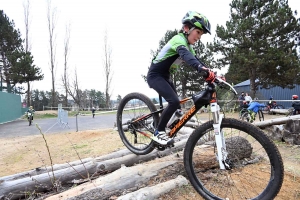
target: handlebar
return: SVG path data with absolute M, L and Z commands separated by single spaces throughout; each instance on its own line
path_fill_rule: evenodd
M 239 94 L 237 92 L 232 85 L 231 85 L 227 82 L 221 77 L 219 76 L 218 78 L 216 75 L 214 83 L 218 85 L 220 85 L 224 84 L 228 86 L 229 88 L 230 86 L 230 88 L 235 94 L 235 95 Z

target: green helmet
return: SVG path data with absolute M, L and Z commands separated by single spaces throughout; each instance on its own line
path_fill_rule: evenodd
M 197 12 L 193 11 L 188 11 L 186 15 L 183 17 L 182 22 L 183 24 L 187 24 L 188 23 L 194 26 L 195 27 L 200 29 L 204 31 L 204 33 L 205 33 L 209 32 L 207 33 L 211 34 L 210 30 L 211 28 L 210 22 L 208 20 L 205 16 Z

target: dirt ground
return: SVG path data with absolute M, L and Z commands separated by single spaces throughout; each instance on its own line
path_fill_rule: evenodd
M 73 132 L 42 135 L 4 139 L 0 139 L 1 150 L 0 157 L 0 177 L 18 173 L 40 167 L 52 165 L 48 156 L 51 156 L 53 164 L 57 164 L 64 163 L 76 160 L 80 158 L 96 157 L 102 155 L 124 148 L 117 132 L 111 129 L 100 130 L 96 130 L 77 132 Z M 290 146 L 283 143 L 276 143 L 284 161 L 285 171 L 285 179 L 281 191 L 275 200 L 283 200 L 300 199 L 300 146 Z M 195 192 L 191 185 L 175 190 L 163 196 L 159 199 L 175 199 L 179 200 L 192 199 L 201 199 L 201 197 Z M 266 116 L 266 118 L 275 118 L 276 116 Z M 226 117 L 237 117 L 235 113 L 234 115 Z M 256 173 L 255 168 L 252 173 Z M 48 145 L 49 151 L 46 149 Z

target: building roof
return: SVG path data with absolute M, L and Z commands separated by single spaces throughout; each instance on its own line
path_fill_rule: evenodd
M 234 87 L 237 87 L 250 85 L 250 80 L 249 79 L 247 80 L 242 82 L 235 85 Z
M 251 85 L 250 84 L 250 79 L 247 80 L 242 82 L 235 85 L 234 87 L 238 87 Z M 255 82 L 258 82 L 258 80 L 257 78 Z

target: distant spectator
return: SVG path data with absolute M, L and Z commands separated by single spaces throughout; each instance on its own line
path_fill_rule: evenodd
M 96 111 L 95 107 L 92 107 L 92 114 L 94 119 L 95 113 L 95 109 Z
M 248 104 L 252 102 L 252 100 L 251 96 L 247 93 L 245 93 L 245 100 Z
M 292 103 L 292 107 L 294 108 L 293 115 L 297 115 L 295 114 L 300 111 L 300 102 L 298 101 Z M 298 95 L 292 95 L 292 100 L 298 100 Z
M 274 96 L 270 95 L 268 105 L 272 105 L 273 103 L 273 97 Z
M 245 94 L 243 91 L 240 96 L 238 98 L 239 103 L 240 107 L 240 111 L 242 109 L 244 104 L 243 105 L 243 101 L 245 101 Z

